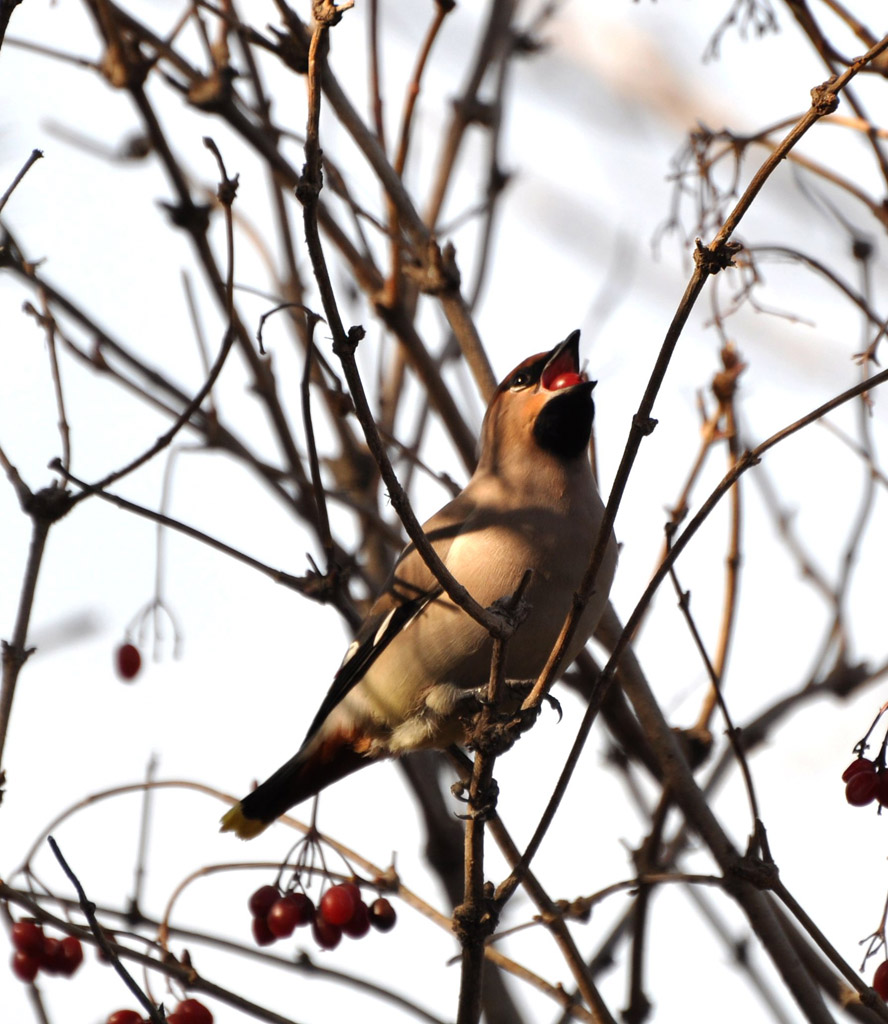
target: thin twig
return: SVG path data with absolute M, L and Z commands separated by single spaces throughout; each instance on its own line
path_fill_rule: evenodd
M 47 839 L 48 844 L 60 865 L 77 892 L 79 903 L 97 943 L 107 959 L 146 1012 L 150 1020 L 156 1024 L 165 1024 L 165 1017 L 162 1007 L 158 1007 L 146 994 L 126 969 L 112 946 L 109 942 L 96 916 L 96 907 L 88 898 L 79 880 L 70 867 L 61 852 L 54 838 L 50 835 Z
M 7 189 L 0 198 L 0 214 L 8 200 L 18 185 L 36 161 L 43 157 L 43 152 L 38 149 L 34 149 Z M 0 12 L 0 22 L 2 22 L 2 12 Z
M 312 484 L 317 506 L 320 538 L 326 558 L 325 571 L 329 576 L 335 569 L 334 550 L 327 511 L 326 494 L 321 476 L 311 410 L 311 380 L 313 357 L 315 351 L 314 338 L 315 329 L 320 317 L 306 309 L 307 330 L 306 335 L 306 353 L 301 385 L 303 420 L 306 437 Z
M 329 595 L 323 578 L 312 572 L 300 577 L 276 569 L 217 539 L 193 527 L 105 490 L 96 490 L 90 485 L 70 473 L 65 473 L 57 460 L 49 464 L 67 480 L 82 489 L 125 510 L 177 531 L 243 563 L 268 576 L 273 582 L 281 584 L 306 595 L 322 601 L 328 600 Z
M 421 557 L 451 599 L 487 630 L 493 638 L 509 636 L 509 625 L 499 614 L 483 608 L 451 574 L 423 532 L 406 494 L 398 481 L 377 430 L 358 371 L 355 354 L 358 342 L 363 335 L 363 328 L 353 328 L 346 334 L 340 315 L 325 259 L 317 222 L 317 200 L 322 183 L 318 126 L 320 114 L 321 41 L 329 27 L 326 23 L 318 22 L 312 37 L 308 61 L 309 116 L 306 134 L 306 169 L 298 196 L 303 205 L 306 241 L 328 324 L 332 332 L 334 353 L 340 358 L 361 427 L 387 488 L 391 502 Z

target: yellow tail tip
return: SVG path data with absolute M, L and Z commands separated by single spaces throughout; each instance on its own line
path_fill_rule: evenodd
M 247 817 L 244 813 L 240 802 L 235 805 L 221 818 L 220 832 L 233 832 L 240 838 L 244 840 L 252 839 L 264 831 L 268 823 L 258 819 Z

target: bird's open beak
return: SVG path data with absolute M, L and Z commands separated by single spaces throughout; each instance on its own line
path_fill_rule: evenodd
M 580 371 L 579 356 L 579 348 L 580 330 L 575 330 L 561 343 L 552 350 L 542 372 L 541 379 L 542 386 L 547 390 L 562 390 L 583 383 L 594 387 L 596 382 L 587 380 L 585 374 Z

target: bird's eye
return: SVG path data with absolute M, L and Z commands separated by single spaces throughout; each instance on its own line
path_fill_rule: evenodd
M 527 371 L 520 371 L 513 376 L 510 382 L 510 390 L 520 390 L 529 387 L 533 381 L 532 375 Z

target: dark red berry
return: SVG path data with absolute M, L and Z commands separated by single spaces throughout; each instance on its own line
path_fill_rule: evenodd
M 276 942 L 276 937 L 270 930 L 265 918 L 261 917 L 254 917 L 252 923 L 252 932 L 255 942 L 260 946 L 266 946 Z
M 52 937 L 45 937 L 42 953 L 40 957 L 40 966 L 46 973 L 51 975 L 64 973 L 66 964 L 64 951 L 61 941 Z
M 344 934 L 352 938 L 360 938 L 367 934 L 370 928 L 370 918 L 368 906 L 360 899 L 356 905 L 355 910 L 351 918 L 342 928 Z
M 12 944 L 16 950 L 38 956 L 42 954 L 44 941 L 44 935 L 42 929 L 32 920 L 22 920 L 13 924 L 11 931 Z
M 117 648 L 115 655 L 115 661 L 118 674 L 124 681 L 129 681 L 135 678 L 141 667 L 142 662 L 141 655 L 137 647 L 130 643 L 126 643 Z
M 351 893 L 356 904 L 362 900 L 362 896 L 360 888 L 356 883 L 350 882 L 345 882 L 340 885 Z
M 136 1011 L 128 1009 L 114 1011 L 107 1019 L 106 1024 L 142 1024 L 142 1016 Z M 167 1017 L 168 1022 L 170 1017 Z
M 315 915 L 312 925 L 312 930 L 313 936 L 317 944 L 323 949 L 332 950 L 339 944 L 342 935 L 342 931 L 341 927 L 330 922 L 319 912 Z
M 311 899 L 305 894 L 301 892 L 294 892 L 287 894 L 295 916 L 296 927 L 299 927 L 311 924 L 315 915 L 315 907 Z
M 888 959 L 878 966 L 874 974 L 873 985 L 877 992 L 884 1000 L 888 1000 Z
M 175 1011 L 175 1015 L 180 1019 L 179 1024 L 213 1024 L 213 1015 L 209 1009 L 197 999 L 189 998 L 180 1002 Z M 167 1017 L 168 1022 L 172 1015 Z
M 29 982 L 33 981 L 37 974 L 40 967 L 40 960 L 38 956 L 21 950 L 16 950 L 13 955 L 11 963 L 11 967 L 14 975 L 20 980 L 24 982 Z
M 341 927 L 349 921 L 354 913 L 357 900 L 354 891 L 356 887 L 348 883 L 335 885 L 326 890 L 321 899 L 319 906 L 319 914 L 329 923 Z
M 265 917 L 273 904 L 278 900 L 281 894 L 278 888 L 273 885 L 264 885 L 258 889 L 250 896 L 248 904 L 250 912 L 253 917 Z
M 864 757 L 859 757 L 850 763 L 842 775 L 842 781 L 847 783 L 852 777 L 860 773 L 870 772 L 871 773 L 876 771 L 876 766 L 874 762 Z
M 878 783 L 878 776 L 874 773 L 859 773 L 851 778 L 846 785 L 845 795 L 847 802 L 853 806 L 865 806 L 875 800 Z
M 384 932 L 390 931 L 395 925 L 397 917 L 396 913 L 390 902 L 385 897 L 380 897 L 375 900 L 369 909 L 370 923 L 375 929 Z
M 185 1024 L 185 1022 L 181 1015 L 176 1012 L 172 1012 L 166 1016 L 166 1020 L 167 1024 Z
M 292 934 L 301 917 L 301 910 L 295 898 L 295 894 L 288 893 L 278 899 L 269 910 L 266 920 L 269 929 L 276 938 L 287 938 Z
M 72 976 L 79 967 L 83 960 L 84 955 L 81 943 L 75 936 L 67 936 L 61 940 L 61 949 L 62 951 L 60 973 L 65 976 Z

